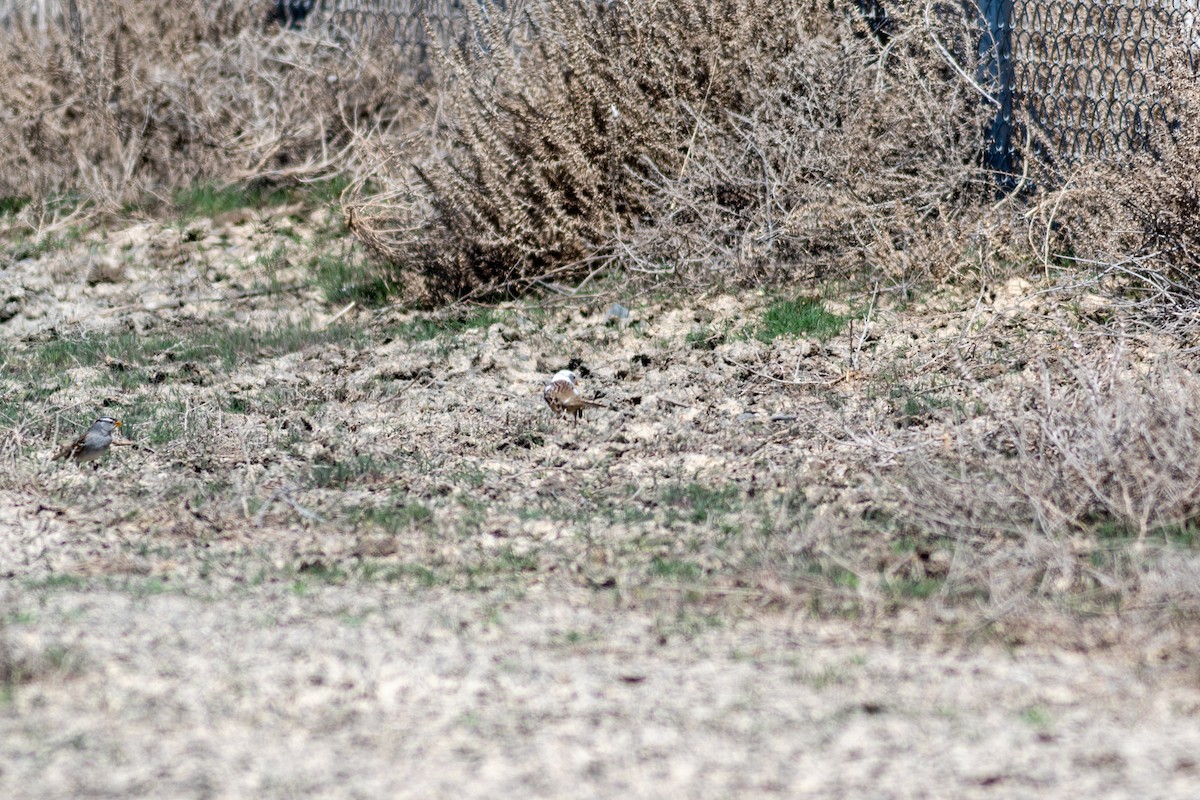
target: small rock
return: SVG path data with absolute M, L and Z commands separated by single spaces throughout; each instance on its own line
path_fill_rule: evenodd
M 132 248 L 146 245 L 157 235 L 150 224 L 138 224 L 114 234 L 112 240 L 113 244 L 123 248 Z
M 86 285 L 93 286 L 102 283 L 118 283 L 125 279 L 125 266 L 116 257 L 105 255 L 94 257 L 89 265 L 85 278 Z
M 625 324 L 629 321 L 631 314 L 628 308 L 615 302 L 606 312 L 605 319 L 605 324 Z
M 719 346 L 717 351 L 728 361 L 738 362 L 742 364 L 756 364 L 761 360 L 766 348 L 759 340 L 749 339 L 747 340 L 735 340 Z
M 801 339 L 796 344 L 796 350 L 800 357 L 804 359 L 821 353 L 821 348 L 807 339 Z M 837 339 L 833 339 L 833 341 L 826 344 L 826 348 L 835 355 L 846 357 L 850 356 L 850 343 Z
M 1003 286 L 998 288 L 995 293 L 994 306 L 998 310 L 1014 309 L 1027 300 L 1033 293 L 1033 283 L 1019 276 L 1008 279 Z
M 1111 299 L 1096 294 L 1088 293 L 1079 298 L 1078 305 L 1082 314 L 1089 317 L 1098 317 L 1102 318 L 1111 312 L 1112 304 Z
M 26 291 L 21 287 L 14 284 L 6 286 L 0 286 L 0 322 L 7 322 L 21 312 L 26 302 Z
M 735 417 L 744 409 L 741 403 L 731 398 L 728 398 L 715 404 L 714 410 L 726 416 Z
M 829 487 L 816 484 L 805 487 L 803 491 L 806 503 L 811 506 L 816 506 L 821 504 L 828 499 L 831 493 Z

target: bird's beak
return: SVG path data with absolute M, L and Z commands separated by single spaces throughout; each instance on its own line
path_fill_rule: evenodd
M 114 423 L 115 427 L 119 428 L 122 427 L 122 423 L 123 424 L 121 420 L 115 420 Z

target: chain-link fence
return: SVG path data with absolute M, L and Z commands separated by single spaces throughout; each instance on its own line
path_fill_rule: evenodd
M 1190 45 L 1195 52 L 1198 0 L 962 0 L 978 4 L 983 84 L 991 89 L 989 99 L 998 110 L 991 130 L 988 160 L 1000 172 L 1013 173 L 1027 138 L 1040 156 L 1052 159 L 1098 157 L 1145 147 L 1152 126 L 1166 122 L 1164 109 L 1149 79 L 1162 65 L 1173 45 Z M 319 6 L 328 22 L 356 36 L 383 30 L 393 33 L 395 41 L 415 50 L 418 58 L 425 57 L 430 32 L 447 45 L 463 32 L 464 2 L 480 8 L 504 8 L 498 0 L 286 0 L 294 5 Z M 860 6 L 876 26 L 885 24 L 887 0 L 860 0 Z
M 371 36 L 389 36 L 402 47 L 426 48 L 430 42 L 430 34 L 448 45 L 463 33 L 463 22 L 468 16 L 466 10 L 468 3 L 485 17 L 492 10 L 505 11 L 508 0 L 275 0 L 261 4 L 273 20 L 286 28 L 298 30 L 313 24 L 331 27 L 355 41 Z M 0 0 L 0 30 L 19 24 L 27 28 L 44 30 L 51 26 L 62 26 L 69 0 Z
M 1152 127 L 1169 122 L 1149 76 L 1163 69 L 1164 60 L 1175 53 L 1200 54 L 1199 0 L 945 0 L 979 5 L 981 81 L 997 111 L 991 130 L 988 162 L 1001 173 L 1015 173 L 1027 138 L 1041 157 L 1072 160 L 1145 147 Z M 505 10 L 511 0 L 275 0 L 274 17 L 284 27 L 328 26 L 350 43 L 373 37 L 386 37 L 398 44 L 404 60 L 411 64 L 426 64 L 432 45 L 451 46 L 470 34 L 471 22 Z M 61 23 L 63 0 L 0 0 L 0 29 L 19 19 L 38 27 Z M 904 0 L 857 0 L 875 27 L 885 27 L 887 4 Z
M 61 24 L 63 18 L 61 0 L 0 0 L 0 30 L 6 30 L 19 25 L 28 28 L 45 31 L 52 25 Z
M 314 25 L 321 26 L 352 46 L 369 41 L 390 40 L 396 44 L 397 66 L 404 64 L 418 74 L 427 74 L 434 47 L 453 48 L 471 35 L 477 23 L 486 23 L 493 14 L 505 14 L 512 0 L 276 0 L 274 18 L 283 27 L 298 29 Z
M 465 3 L 471 3 L 485 13 L 490 5 L 474 0 L 363 0 L 327 0 L 329 19 L 340 28 L 356 35 L 364 35 L 373 31 L 385 31 L 392 34 L 396 42 L 405 45 L 428 46 L 430 34 L 442 44 L 450 44 L 460 35 L 467 15 Z M 493 8 L 503 11 L 504 3 L 490 3 Z
M 997 114 L 992 129 L 988 161 L 1000 171 L 1012 174 L 1026 139 L 1041 157 L 1071 160 L 1146 148 L 1152 127 L 1171 123 L 1153 85 L 1152 75 L 1163 72 L 1169 59 L 1179 55 L 1189 60 L 1196 52 L 1195 29 L 1197 0 L 979 0 L 986 33 L 981 41 L 985 77 L 994 89 Z

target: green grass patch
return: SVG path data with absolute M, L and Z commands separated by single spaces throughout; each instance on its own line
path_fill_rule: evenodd
M 361 563 L 359 570 L 359 575 L 363 581 L 397 583 L 414 583 L 423 588 L 431 588 L 447 581 L 435 570 L 420 564 L 399 564 L 368 560 Z
M 822 301 L 818 299 L 801 297 L 794 300 L 783 300 L 775 303 L 766 310 L 756 331 L 756 339 L 768 343 L 781 336 L 811 336 L 822 341 L 829 339 L 842 331 L 847 319 L 826 310 Z
M 394 471 L 394 465 L 387 464 L 370 454 L 359 454 L 336 462 L 315 462 L 310 468 L 310 477 L 311 485 L 317 488 L 343 488 L 352 483 L 363 483 L 384 477 Z
M 10 347 L 0 348 L 0 356 L 9 374 L 37 380 L 70 368 L 107 366 L 105 383 L 129 387 L 158 380 L 155 364 L 182 363 L 215 364 L 226 370 L 242 364 L 299 351 L 313 345 L 357 340 L 363 334 L 360 330 L 344 326 L 334 326 L 324 330 L 315 329 L 306 321 L 262 330 L 234 327 L 221 329 L 199 328 L 184 334 L 142 336 L 135 333 L 73 336 L 55 339 L 21 349 Z
M 818 668 L 796 666 L 791 674 L 791 678 L 797 682 L 815 689 L 822 690 L 836 685 L 840 685 L 849 682 L 850 676 L 846 670 L 837 666 L 826 665 Z
M 24 378 L 14 371 L 9 373 L 10 363 L 0 360 L 0 374 L 7 374 L 14 379 L 6 380 L 0 379 L 0 425 L 14 426 L 28 417 L 29 409 L 41 404 L 61 387 L 60 381 L 54 376 L 47 375 L 37 382 Z
M 701 577 L 703 570 L 696 564 L 689 561 L 656 556 L 651 560 L 650 571 L 654 576 L 681 581 L 695 581 Z
M 302 564 L 297 571 L 300 575 L 317 582 L 332 583 L 340 583 L 345 581 L 349 575 L 337 564 L 329 564 L 322 562 L 314 562 L 307 564 Z
M 437 585 L 443 581 L 440 575 L 434 570 L 419 564 L 412 564 L 410 565 L 401 565 L 400 568 L 404 574 L 413 578 L 420 585 L 426 588 L 430 588 Z
M 85 656 L 72 646 L 60 644 L 50 644 L 35 653 L 17 653 L 6 647 L 0 646 L 0 706 L 11 704 L 16 698 L 17 691 L 20 686 L 54 675 L 76 676 L 82 673 L 85 663 Z
M 255 281 L 255 290 L 261 292 L 266 296 L 275 297 L 281 296 L 287 289 L 280 280 L 280 270 L 288 265 L 288 248 L 286 244 L 280 243 L 274 246 L 270 252 L 256 254 L 253 265 L 264 272 L 266 277 L 266 282 Z
M 1153 529 L 1148 533 L 1148 537 L 1154 539 L 1160 539 L 1166 543 L 1177 547 L 1191 549 L 1196 547 L 1198 538 L 1198 529 L 1195 521 L 1189 521 L 1184 523 L 1168 525 Z
M 598 518 L 611 523 L 636 524 L 654 519 L 654 513 L 646 508 L 628 500 L 636 494 L 637 486 L 626 486 L 624 497 L 589 492 L 585 489 L 581 490 L 581 497 L 573 499 L 557 498 L 540 499 L 535 502 L 519 506 L 515 511 L 518 518 L 523 521 L 548 519 L 575 525 L 583 525 L 593 518 Z
M 588 632 L 571 629 L 565 632 L 558 638 L 561 645 L 569 648 L 580 647 L 595 642 L 600 641 L 602 637 L 597 632 Z
M 132 596 L 141 598 L 180 590 L 171 586 L 163 579 L 159 577 L 136 577 L 127 579 L 123 583 L 122 588 Z
M 210 217 L 245 208 L 259 208 L 282 205 L 292 201 L 294 196 L 291 189 L 276 187 L 253 186 L 242 184 L 223 185 L 213 184 L 200 184 L 177 191 L 173 198 L 173 203 L 177 212 L 185 218 Z
M 718 614 L 699 612 L 686 608 L 682 608 L 672 617 L 661 617 L 656 620 L 653 626 L 653 630 L 657 639 L 660 644 L 665 644 L 672 639 L 692 640 L 712 630 L 724 627 L 725 622 Z
M 459 316 L 440 319 L 425 317 L 418 317 L 400 324 L 393 329 L 394 334 L 405 340 L 416 342 L 430 340 L 446 334 L 456 335 L 475 329 L 485 329 L 505 319 L 505 313 L 491 308 L 480 308 L 470 313 Z
M 361 332 L 346 326 L 336 326 L 321 330 L 313 329 L 310 322 L 282 326 L 262 331 L 247 328 L 232 328 L 212 334 L 201 335 L 182 343 L 181 358 L 185 360 L 202 360 L 204 355 L 213 356 L 227 369 L 245 361 L 252 361 L 297 352 L 311 345 L 350 341 L 358 337 Z
M 161 198 L 147 194 L 122 206 L 121 213 L 127 216 L 144 212 L 155 213 L 170 209 L 186 219 L 206 216 L 210 217 L 244 208 L 264 208 L 299 203 L 311 208 L 332 207 L 339 203 L 341 193 L 350 183 L 349 177 L 333 176 L 328 178 L 297 184 L 273 185 L 263 182 L 222 184 L 213 182 L 199 183 L 177 190 L 165 204 Z M 334 214 L 335 228 L 345 231 L 340 214 Z
M 85 587 L 88 583 L 86 579 L 79 576 L 67 574 L 52 574 L 45 577 L 28 581 L 25 586 L 31 590 L 38 590 L 79 589 Z
M 1145 539 L 1184 549 L 1194 549 L 1200 539 L 1200 523 L 1192 520 L 1179 523 L 1173 523 L 1152 528 L 1145 533 Z M 1135 527 L 1117 519 L 1106 517 L 1092 522 L 1090 529 L 1094 536 L 1106 545 L 1129 543 L 1139 538 L 1139 532 Z
M 939 394 L 947 387 L 943 386 L 934 386 L 923 389 L 913 389 L 902 382 L 898 382 L 888 390 L 887 395 L 892 405 L 896 409 L 897 425 L 901 427 L 908 427 L 921 424 L 935 417 L 939 413 L 947 409 L 955 409 L 960 416 L 967 416 L 970 410 L 958 401 Z
M 1046 730 L 1052 725 L 1052 718 L 1050 714 L 1044 707 L 1038 706 L 1030 706 L 1020 712 L 1019 716 L 1022 721 L 1034 728 L 1038 730 Z
M 343 192 L 352 182 L 348 176 L 336 175 L 331 177 L 302 184 L 293 191 L 307 201 L 315 205 L 332 205 L 339 204 Z
M 728 329 L 719 330 L 712 326 L 704 325 L 694 329 L 687 334 L 684 341 L 689 348 L 701 350 L 713 350 L 728 340 Z
M 163 397 L 159 392 L 140 392 L 122 404 L 119 410 L 114 410 L 113 416 L 119 416 L 124 425 L 121 429 L 122 435 L 139 443 L 153 446 L 170 444 L 184 436 L 184 422 L 188 404 L 175 397 Z M 91 420 L 77 420 L 83 426 Z
M 340 255 L 323 254 L 313 259 L 311 264 L 316 284 L 321 290 L 327 302 L 334 304 L 345 304 L 352 301 L 367 307 L 377 307 L 387 304 L 399 292 L 399 286 L 367 265 L 354 262 Z
M 662 502 L 673 510 L 680 509 L 686 512 L 685 519 L 694 523 L 704 523 L 715 520 L 737 508 L 740 495 L 738 488 L 733 486 L 718 488 L 712 488 L 696 483 L 667 487 L 662 494 Z
M 536 572 L 539 566 L 539 559 L 535 553 L 518 553 L 512 545 L 508 545 L 495 551 L 481 553 L 478 562 L 465 567 L 466 586 L 469 590 L 484 591 L 494 588 L 493 579 L 497 577 L 514 577 L 520 574 Z
M 498 571 L 511 573 L 524 572 L 535 572 L 538 568 L 539 562 L 535 553 L 519 553 L 511 546 L 506 546 L 496 554 L 495 563 Z
M 295 575 L 289 586 L 289 591 L 299 597 L 307 597 L 312 588 L 319 585 L 340 585 L 346 583 L 350 577 L 349 573 L 338 564 L 318 561 L 302 563 L 295 569 Z
M 853 572 L 839 565 L 819 560 L 811 560 L 804 565 L 804 572 L 809 576 L 822 579 L 837 587 L 853 589 L 857 588 L 859 583 L 858 576 Z
M 393 505 L 359 507 L 350 513 L 351 520 L 356 525 L 378 528 L 390 533 L 394 533 L 411 528 L 423 528 L 433 523 L 433 511 L 420 503 L 407 504 L 399 500 Z
M 0 197 L 0 216 L 15 215 L 25 208 L 31 201 L 29 197 L 13 196 Z
M 165 445 L 178 440 L 183 436 L 182 416 L 171 415 L 155 419 L 143 428 L 138 429 L 145 432 L 141 435 L 145 443 L 152 446 L 159 445 Z M 129 435 L 133 439 L 132 430 Z
M 449 329 L 434 320 L 419 317 L 403 323 L 395 328 L 395 333 L 404 340 L 416 342 L 434 339 Z
M 76 243 L 83 237 L 83 227 L 69 227 L 58 233 L 53 233 L 38 235 L 19 236 L 13 244 L 8 247 L 9 255 L 14 262 L 29 258 L 35 259 L 47 254 L 68 248 Z
M 917 578 L 901 577 L 883 580 L 882 589 L 896 599 L 925 599 L 932 596 L 942 589 L 945 583 L 944 579 L 931 577 Z

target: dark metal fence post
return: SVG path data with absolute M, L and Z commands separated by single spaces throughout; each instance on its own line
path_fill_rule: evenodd
M 980 73 L 981 83 L 990 90 L 999 104 L 989 132 L 986 160 L 988 166 L 997 173 L 997 180 L 1002 190 L 1010 190 L 1016 186 L 1016 172 L 1013 148 L 1013 98 L 1015 75 L 1012 54 L 1012 26 L 1013 0 L 978 0 L 986 32 L 980 39 L 979 50 L 981 58 Z
M 305 19 L 317 4 L 317 0 L 276 0 L 275 7 L 271 15 L 272 21 L 277 22 L 281 27 L 292 30 L 299 30 L 303 28 Z

